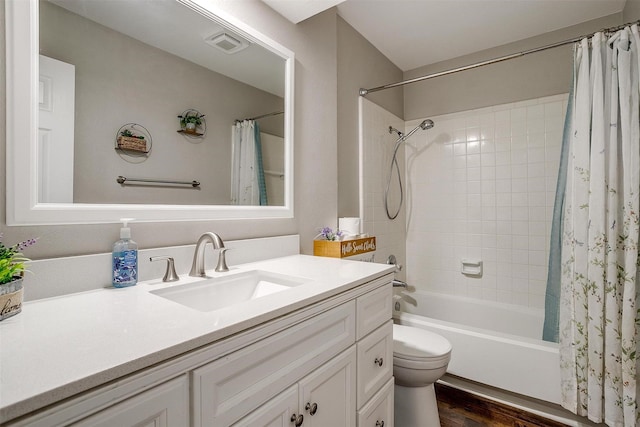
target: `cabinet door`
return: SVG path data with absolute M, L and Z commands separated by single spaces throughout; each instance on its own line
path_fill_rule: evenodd
M 299 410 L 304 416 L 304 427 L 311 427 L 355 427 L 356 417 L 355 383 L 356 379 L 356 355 L 355 346 L 352 347 L 307 376 L 299 382 L 300 393 Z
M 292 415 L 296 421 L 301 414 L 297 412 L 298 402 L 298 386 L 296 384 L 272 399 L 256 410 L 233 425 L 233 427 L 290 427 L 295 424 L 291 421 Z
M 161 427 L 184 426 L 189 425 L 188 408 L 188 387 L 186 375 L 162 384 L 123 401 L 78 422 L 72 425 L 78 427 L 82 426 L 101 427 Z

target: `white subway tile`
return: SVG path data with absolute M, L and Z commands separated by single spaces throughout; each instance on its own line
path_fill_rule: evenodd
M 481 147 L 480 141 L 476 140 L 468 140 L 466 145 L 467 147 L 467 154 L 476 154 L 480 153 L 480 145 Z
M 481 167 L 481 155 L 479 154 L 470 154 L 468 155 L 467 156 L 467 168 Z

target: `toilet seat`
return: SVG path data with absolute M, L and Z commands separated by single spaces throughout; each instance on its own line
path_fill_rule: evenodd
M 393 324 L 394 354 L 394 365 L 414 369 L 438 369 L 447 365 L 450 359 L 450 355 L 452 347 L 448 340 L 439 335 L 419 328 Z

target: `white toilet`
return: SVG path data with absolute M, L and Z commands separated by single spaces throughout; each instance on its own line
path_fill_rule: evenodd
M 448 340 L 437 334 L 415 327 L 393 324 L 394 358 L 393 374 L 395 376 L 394 417 L 396 427 L 440 427 L 434 384 L 440 378 L 444 375 L 449 362 L 452 347 Z

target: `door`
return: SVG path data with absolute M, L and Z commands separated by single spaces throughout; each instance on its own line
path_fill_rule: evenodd
M 40 55 L 38 138 L 38 203 L 73 203 L 74 129 L 75 101 L 75 66 L 55 59 Z
M 313 372 L 299 382 L 300 391 L 299 410 L 304 416 L 304 426 L 327 427 L 355 427 L 356 423 L 356 355 L 355 346 L 352 347 Z

